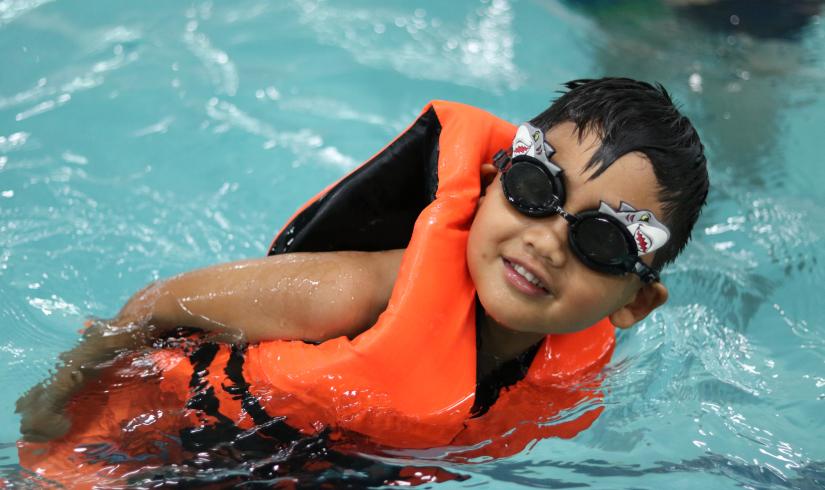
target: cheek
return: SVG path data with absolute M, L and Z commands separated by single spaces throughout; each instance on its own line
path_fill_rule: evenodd
M 482 200 L 471 225 L 469 233 L 467 246 L 468 260 L 472 257 L 477 258 L 482 258 L 490 253 L 490 248 L 495 244 L 497 231 L 495 224 L 495 220 L 489 206 L 485 206 L 486 200 Z
M 488 261 L 492 253 L 492 249 L 489 237 L 485 235 L 483 226 L 479 226 L 480 224 L 476 220 L 470 230 L 466 250 L 466 258 L 468 267 L 472 278 L 474 282 L 478 283 L 483 268 L 483 264 Z
M 500 252 L 501 245 L 505 239 L 506 233 L 506 227 L 501 216 L 488 200 L 492 197 L 488 195 L 479 207 L 469 231 L 466 253 L 467 262 L 471 277 L 478 290 L 488 290 L 490 285 L 495 283 L 494 266 Z
M 576 270 L 568 277 L 575 278 L 568 283 L 565 292 L 564 303 L 569 311 L 565 312 L 569 318 L 575 318 L 579 321 L 571 322 L 580 328 L 585 328 L 595 323 L 613 312 L 624 304 L 627 287 L 627 279 L 602 275 L 585 268 L 585 270 Z

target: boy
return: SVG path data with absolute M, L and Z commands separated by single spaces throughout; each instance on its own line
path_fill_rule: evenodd
M 691 123 L 678 113 L 664 89 L 630 79 L 610 79 L 570 81 L 567 92 L 535 119 L 518 131 L 511 158 L 501 154 L 495 163 L 481 166 L 482 193 L 467 241 L 466 260 L 480 306 L 477 318 L 477 376 L 479 391 L 493 383 L 504 366 L 530 365 L 532 348 L 546 335 L 579 331 L 607 316 L 616 327 L 629 328 L 667 300 L 667 291 L 655 272 L 674 259 L 686 244 L 707 194 L 708 183 L 704 150 Z M 340 336 L 354 337 L 371 327 L 388 304 L 404 250 L 375 252 L 336 252 L 287 254 L 214 266 L 150 285 L 131 298 L 113 321 L 92 324 L 78 347 L 63 355 L 64 365 L 49 384 L 35 387 L 17 403 L 22 414 L 21 431 L 26 440 L 40 441 L 58 437 L 70 429 L 61 408 L 98 366 L 124 351 L 150 345 L 152 340 L 182 325 L 199 328 L 238 343 L 290 338 L 319 343 Z

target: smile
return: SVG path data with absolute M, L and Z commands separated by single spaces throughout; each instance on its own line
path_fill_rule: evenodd
M 502 258 L 504 265 L 504 275 L 507 282 L 519 291 L 530 296 L 544 296 L 550 293 L 549 288 L 532 272 L 522 265 L 506 258 Z

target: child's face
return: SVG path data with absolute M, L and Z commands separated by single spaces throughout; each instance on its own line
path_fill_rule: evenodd
M 616 326 L 628 327 L 667 299 L 667 291 L 660 282 L 643 286 L 635 274 L 617 276 L 594 271 L 579 261 L 568 247 L 568 223 L 560 216 L 532 218 L 520 213 L 505 200 L 499 178 L 496 174 L 479 203 L 479 207 L 471 227 L 467 249 L 468 266 L 482 305 L 487 315 L 510 330 L 546 334 L 579 331 L 609 315 Z M 658 185 L 650 163 L 643 154 L 627 154 L 616 160 L 599 178 L 588 180 L 594 170 L 583 170 L 593 153 L 601 145 L 598 137 L 590 131 L 580 142 L 574 123 L 554 125 L 546 134 L 547 141 L 557 150 L 552 160 L 564 170 L 567 194 L 565 210 L 572 213 L 598 208 L 601 200 L 617 209 L 623 200 L 637 209 L 648 209 L 658 216 L 663 216 L 661 203 L 657 199 Z M 542 288 L 531 287 L 515 268 L 529 271 L 541 281 Z M 494 171 L 493 166 L 485 166 L 484 172 L 489 179 Z M 650 265 L 652 257 L 647 255 L 643 260 Z

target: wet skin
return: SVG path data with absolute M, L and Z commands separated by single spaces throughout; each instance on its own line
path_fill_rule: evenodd
M 482 345 L 486 345 L 490 355 L 498 359 L 512 358 L 548 334 L 574 332 L 585 328 L 608 316 L 617 327 L 628 328 L 667 300 L 667 290 L 661 282 L 644 286 L 634 274 L 617 276 L 596 272 L 584 265 L 572 254 L 568 244 L 568 223 L 559 216 L 532 218 L 520 213 L 505 200 L 498 173 L 490 164 L 482 170 L 485 188 L 470 232 L 467 250 L 468 266 L 486 316 L 482 321 Z M 649 209 L 660 218 L 664 215 L 657 194 L 658 185 L 651 164 L 643 154 L 633 153 L 622 156 L 597 179 L 588 180 L 596 169 L 585 170 L 586 164 L 601 142 L 595 133 L 587 132 L 581 140 L 573 123 L 563 123 L 551 128 L 545 135 L 556 151 L 553 161 L 564 170 L 567 193 L 566 211 L 573 213 L 598 208 L 600 200 L 617 209 L 623 200 L 638 209 Z M 524 269 L 540 280 L 539 287 L 524 278 Z M 653 256 L 645 256 L 644 261 L 650 265 Z

